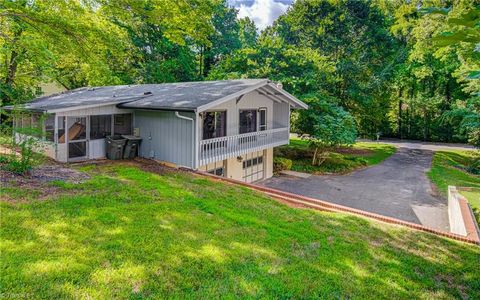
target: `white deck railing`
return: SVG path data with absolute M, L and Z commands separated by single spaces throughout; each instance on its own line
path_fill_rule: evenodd
M 288 143 L 289 139 L 289 130 L 288 126 L 283 128 L 279 128 L 242 134 L 202 140 L 199 145 L 199 165 L 203 165 L 217 161 L 226 159 L 244 154 L 249 152 L 258 151 Z

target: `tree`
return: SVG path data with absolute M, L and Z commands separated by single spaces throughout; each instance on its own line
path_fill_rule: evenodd
M 303 100 L 310 105 L 310 109 L 299 112 L 295 128 L 300 134 L 308 134 L 310 142 L 310 146 L 314 149 L 314 154 L 312 160 L 312 165 L 321 165 L 327 159 L 330 152 L 339 146 L 346 145 L 352 145 L 356 139 L 356 128 L 354 119 L 351 115 L 339 106 L 316 95 L 311 95 Z
M 73 57 L 81 64 L 88 64 L 90 73 L 86 78 L 95 76 L 104 78 L 100 82 L 118 82 L 113 74 L 105 71 L 105 52 L 108 47 L 110 54 L 115 50 L 114 44 L 118 45 L 122 38 L 122 33 L 109 23 L 102 20 L 95 11 L 95 5 L 91 2 L 83 2 L 72 0 L 59 1 L 49 0 L 21 1 L 5 0 L 0 3 L 0 26 L 2 30 L 0 37 L 0 61 L 5 62 L 5 68 L 0 69 L 0 97 L 3 102 L 10 103 L 17 101 L 24 101 L 31 98 L 40 92 L 38 86 L 40 82 L 51 80 L 57 72 L 55 68 L 56 64 L 66 57 Z
M 223 0 L 215 6 L 212 17 L 213 31 L 208 37 L 206 42 L 200 45 L 199 50 L 199 73 L 200 77 L 207 77 L 213 66 L 219 62 L 223 57 L 241 47 L 240 37 L 239 32 L 240 28 L 237 19 L 237 12 L 235 9 L 228 6 L 225 0 Z
M 251 48 L 255 47 L 256 41 L 257 43 L 258 35 L 257 28 L 254 22 L 248 17 L 243 18 L 238 20 L 239 28 L 239 37 L 242 49 L 247 48 Z

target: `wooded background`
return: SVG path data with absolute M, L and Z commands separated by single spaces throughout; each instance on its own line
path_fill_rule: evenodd
M 478 0 L 446 1 L 362 0 L 299 0 L 271 26 L 259 32 L 251 19 L 237 19 L 237 11 L 221 0 L 0 0 L 0 97 L 2 105 L 27 101 L 41 94 L 40 85 L 53 81 L 68 89 L 89 86 L 244 78 L 268 78 L 282 83 L 285 89 L 311 105 L 312 109 L 294 116 L 293 129 L 301 132 L 315 116 L 329 117 L 332 125 L 339 115 L 343 121 L 351 119 L 354 125 L 347 128 L 362 137 L 372 137 L 379 133 L 385 136 L 434 141 L 479 143 L 480 129 L 480 9 Z

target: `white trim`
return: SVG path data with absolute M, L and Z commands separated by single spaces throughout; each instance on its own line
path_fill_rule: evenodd
M 99 107 L 107 106 L 116 104 L 120 104 L 123 102 L 117 101 L 115 102 L 111 102 L 99 104 L 95 104 L 78 106 L 74 106 L 66 108 L 62 108 L 49 110 L 46 110 L 47 113 L 57 113 L 71 111 L 85 109 Z
M 231 100 L 248 93 L 268 84 L 270 82 L 267 78 L 254 85 L 250 87 L 232 94 L 226 96 L 219 99 L 206 104 L 198 107 L 196 112 L 202 112 L 207 110 L 218 105 Z
M 268 85 L 268 87 L 272 88 L 275 90 L 279 92 L 288 99 L 295 104 L 296 107 L 293 108 L 295 108 L 300 107 L 298 108 L 308 109 L 308 105 L 304 103 L 283 89 L 278 87 L 274 84 L 270 82 Z
M 195 132 L 195 124 L 194 126 L 195 121 L 194 118 L 187 117 L 182 115 L 180 115 L 178 111 L 175 111 L 175 116 L 178 118 L 186 120 L 191 122 L 192 128 L 192 160 L 191 165 L 192 169 L 195 169 L 195 149 L 196 145 Z

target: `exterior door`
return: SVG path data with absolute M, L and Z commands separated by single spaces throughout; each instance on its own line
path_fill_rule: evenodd
M 74 116 L 72 117 L 67 117 L 67 139 L 68 161 L 82 160 L 87 158 L 88 145 L 87 136 L 87 118 L 84 116 L 78 117 Z

